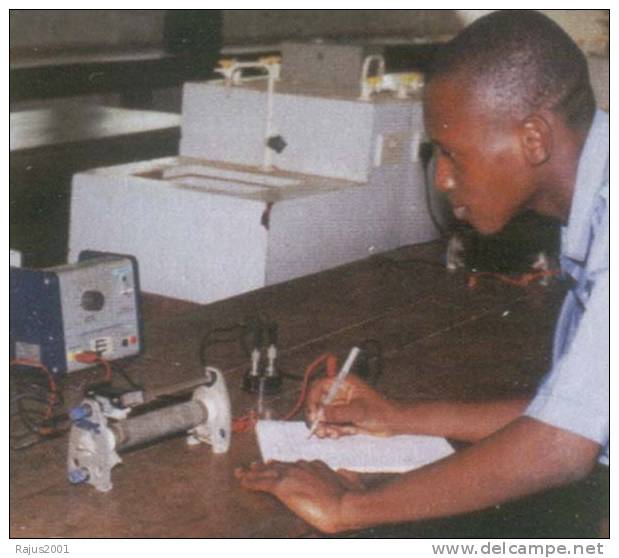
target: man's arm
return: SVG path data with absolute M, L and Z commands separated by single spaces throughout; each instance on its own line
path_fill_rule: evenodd
M 479 510 L 545 489 L 565 484 L 586 476 L 594 468 L 600 445 L 585 438 L 529 418 L 523 417 L 474 445 L 445 459 L 412 472 L 400 475 L 393 480 L 371 489 L 352 487 L 322 463 L 271 463 L 236 472 L 245 488 L 272 493 L 293 511 L 318 529 L 331 533 L 363 528 L 380 524 L 419 520 Z
M 358 378 L 350 376 L 347 381 L 339 397 L 334 404 L 324 409 L 324 419 L 317 431 L 318 437 L 337 437 L 361 432 L 375 435 L 388 436 L 400 434 L 414 434 L 439 436 L 461 441 L 474 442 L 486 437 L 519 417 L 527 406 L 529 400 L 525 398 L 518 398 L 487 402 L 430 401 L 406 403 L 389 400 Z M 333 380 L 323 379 L 313 385 L 308 397 L 307 412 L 307 421 L 310 425 L 316 416 L 322 400 Z
M 549 488 L 570 483 L 587 475 L 595 466 L 600 446 L 585 438 L 529 418 L 523 417 L 476 444 L 441 461 L 403 475 L 373 490 L 348 492 L 343 496 L 339 515 L 335 524 L 336 530 L 357 529 L 377 524 L 419 520 L 479 510 Z
M 530 400 L 523 398 L 486 402 L 431 401 L 406 404 L 400 405 L 397 422 L 393 425 L 393 434 L 414 434 L 438 436 L 460 441 L 475 442 L 480 440 L 499 430 L 520 416 Z

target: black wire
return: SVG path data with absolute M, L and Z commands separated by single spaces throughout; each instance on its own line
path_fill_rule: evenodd
M 421 161 L 423 173 L 425 200 L 427 210 L 431 220 L 438 231 L 441 239 L 445 240 L 447 237 L 447 231 L 437 218 L 432 205 L 431 194 L 431 185 L 429 169 L 433 156 L 434 148 L 431 142 L 422 142 L 419 148 L 419 157 Z M 410 258 L 398 260 L 393 258 L 381 256 L 377 256 L 383 261 L 387 262 L 391 265 L 403 269 L 421 264 L 439 268 L 445 269 L 444 263 L 417 258 Z
M 264 315 L 260 315 L 241 322 L 235 323 L 228 326 L 214 328 L 208 331 L 201 339 L 199 347 L 199 360 L 204 367 L 208 364 L 207 353 L 207 348 L 215 345 L 238 342 L 245 356 L 249 357 L 253 348 L 263 346 L 265 338 L 270 339 L 276 338 L 277 324 Z M 234 336 L 224 335 L 234 333 Z M 220 334 L 224 334 L 223 338 Z
M 434 148 L 431 142 L 423 142 L 419 148 L 419 155 L 421 160 L 424 180 L 425 199 L 428 212 L 433 224 L 439 232 L 442 239 L 447 238 L 447 232 L 443 226 L 438 220 L 433 209 L 431 199 L 431 190 L 429 169 L 431 161 L 433 157 Z
M 355 369 L 355 373 L 361 378 L 372 384 L 376 384 L 382 375 L 383 371 L 383 354 L 382 345 L 377 339 L 366 339 L 358 345 L 361 350 L 356 362 Z
M 207 351 L 208 347 L 213 346 L 218 344 L 222 344 L 238 342 L 246 354 L 249 354 L 247 347 L 245 338 L 248 331 L 248 323 L 240 322 L 229 326 L 211 329 L 201 338 L 199 348 L 199 360 L 202 366 L 206 367 L 208 364 Z M 235 337 L 213 338 L 214 335 L 224 333 L 230 333 L 235 331 L 236 333 Z
M 199 347 L 199 359 L 203 367 L 208 365 L 207 349 L 218 344 L 224 344 L 238 342 L 244 355 L 249 358 L 253 349 L 260 349 L 266 345 L 277 345 L 279 328 L 278 323 L 263 314 L 256 316 L 228 326 L 211 329 L 202 337 Z M 304 376 L 278 370 L 279 376 L 300 382 Z M 237 336 L 226 336 L 222 337 L 218 334 L 227 334 L 237 332 Z
M 126 364 L 120 364 L 119 361 L 109 362 L 112 368 L 114 376 L 115 375 L 119 374 L 127 383 L 130 387 L 136 390 L 144 390 L 143 386 L 134 381 L 129 374 L 126 369 Z
M 69 417 L 62 411 L 64 404 L 64 399 L 57 381 L 55 392 L 51 389 L 48 378 L 37 368 L 19 364 L 19 369 L 11 367 L 11 389 L 14 393 L 11 397 L 10 426 L 9 447 L 13 450 L 19 450 L 28 448 L 46 439 L 64 434 L 67 429 L 61 428 L 60 423 Z M 16 418 L 25 432 L 20 434 L 13 433 Z M 30 439 L 29 443 L 20 443 L 25 439 Z

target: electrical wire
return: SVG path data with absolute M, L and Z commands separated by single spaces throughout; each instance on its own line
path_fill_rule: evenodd
M 213 345 L 238 342 L 246 356 L 249 356 L 250 352 L 247 346 L 246 339 L 250 326 L 253 322 L 240 322 L 229 326 L 211 329 L 201 338 L 199 348 L 199 360 L 201 365 L 205 367 L 209 365 L 207 354 L 207 349 Z M 213 337 L 219 334 L 227 334 L 232 332 L 236 332 L 235 337 Z
M 301 409 L 306 398 L 311 376 L 315 373 L 319 366 L 324 363 L 326 367 L 326 373 L 327 377 L 332 378 L 336 376 L 337 372 L 337 358 L 331 353 L 325 353 L 313 361 L 306 369 L 304 375 L 299 397 L 295 405 L 284 416 L 282 420 L 289 420 Z
M 447 239 L 447 232 L 436 216 L 434 209 L 432 206 L 431 195 L 430 175 L 429 170 L 434 151 L 434 146 L 429 142 L 422 142 L 419 147 L 419 156 L 421 161 L 424 181 L 425 200 L 428 213 L 432 222 L 438 231 L 442 239 Z
M 11 406 L 16 412 L 11 414 L 11 418 L 17 417 L 24 431 L 16 434 L 11 428 L 10 438 L 10 448 L 15 451 L 30 447 L 45 438 L 54 437 L 63 433 L 67 430 L 60 427 L 60 423 L 68 418 L 66 414 L 59 412 L 63 405 L 63 398 L 55 379 L 47 367 L 41 363 L 26 359 L 14 359 L 9 362 L 10 370 L 14 371 L 12 387 L 16 392 L 11 398 Z M 15 426 L 11 420 L 11 427 Z
M 302 407 L 307 396 L 310 379 L 323 363 L 326 367 L 326 376 L 332 378 L 337 374 L 337 358 L 331 353 L 325 353 L 317 358 L 305 368 L 300 394 L 294 406 L 283 416 L 281 420 L 290 420 Z M 255 411 L 232 420 L 232 431 L 237 433 L 244 432 L 253 429 L 259 417 Z
M 375 339 L 368 339 L 359 344 L 361 351 L 355 363 L 355 371 L 358 376 L 373 385 L 377 383 L 383 372 L 383 352 L 381 343 Z
M 419 158 L 421 162 L 424 186 L 424 198 L 429 217 L 443 240 L 447 239 L 447 232 L 445 228 L 439 221 L 432 206 L 431 193 L 432 188 L 431 184 L 429 168 L 433 155 L 434 148 L 431 142 L 422 142 L 419 147 Z M 419 264 L 445 269 L 444 263 L 420 258 L 410 258 L 398 260 L 393 258 L 382 256 L 377 256 L 382 261 L 386 262 L 395 267 L 402 269 L 413 267 Z
M 479 279 L 486 278 L 495 279 L 499 281 L 513 286 L 526 287 L 532 282 L 556 276 L 559 274 L 559 270 L 544 270 L 540 271 L 524 273 L 517 276 L 512 276 L 505 274 L 493 272 L 473 272 L 469 274 L 467 285 L 470 288 L 475 288 L 479 282 Z
M 368 339 L 357 345 L 362 349 L 355 363 L 355 371 L 359 377 L 372 384 L 376 383 L 383 373 L 382 350 L 382 345 L 377 339 Z M 319 356 L 307 366 L 302 376 L 293 376 L 302 381 L 299 395 L 296 402 L 289 411 L 284 414 L 279 420 L 289 420 L 301 410 L 307 397 L 310 381 L 323 364 L 325 368 L 325 373 L 328 378 L 336 377 L 337 371 L 337 359 L 335 355 L 328 352 Z M 243 432 L 253 429 L 259 417 L 254 410 L 233 420 L 232 428 L 233 432 Z
M 141 385 L 134 381 L 128 373 L 124 366 L 119 365 L 117 361 L 113 363 L 110 363 L 115 374 L 120 375 L 132 389 L 138 390 L 142 390 L 145 388 Z
M 98 364 L 102 366 L 105 372 L 105 382 L 112 382 L 112 369 L 109 361 L 103 358 L 97 353 L 93 351 L 84 351 L 75 355 L 75 361 L 86 364 Z
M 30 368 L 30 369 L 41 370 L 45 373 L 48 385 L 48 396 L 46 397 L 48 404 L 45 414 L 45 418 L 49 419 L 51 416 L 53 411 L 53 407 L 58 398 L 58 388 L 52 374 L 46 366 L 39 362 L 26 359 L 15 359 L 10 361 L 10 366 L 20 366 Z
M 45 365 L 37 361 L 26 359 L 14 359 L 9 362 L 10 369 L 14 370 L 19 368 L 13 376 L 13 387 L 16 392 L 11 398 L 11 405 L 15 412 L 11 414 L 11 418 L 17 418 L 24 431 L 19 433 L 11 432 L 10 437 L 10 449 L 15 450 L 20 450 L 28 448 L 44 440 L 65 434 L 70 429 L 68 414 L 63 411 L 64 401 L 61 389 L 54 376 Z M 100 366 L 104 369 L 106 383 L 111 383 L 113 374 L 110 362 L 94 352 L 86 351 L 75 356 L 76 361 L 88 364 L 95 364 Z M 15 426 L 12 419 L 11 426 Z M 44 384 L 40 383 L 43 377 Z

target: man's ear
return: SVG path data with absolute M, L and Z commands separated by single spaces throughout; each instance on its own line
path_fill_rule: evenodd
M 521 144 L 525 158 L 532 165 L 539 165 L 545 163 L 550 157 L 552 152 L 553 142 L 552 128 L 548 122 L 544 117 L 537 114 L 534 114 L 527 117 L 522 121 L 519 131 Z

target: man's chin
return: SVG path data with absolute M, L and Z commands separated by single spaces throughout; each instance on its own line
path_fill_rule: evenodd
M 483 236 L 491 236 L 500 232 L 504 228 L 505 224 L 500 222 L 492 221 L 490 222 L 478 221 L 474 219 L 467 219 L 466 221 L 470 226 L 474 228 L 476 232 Z

